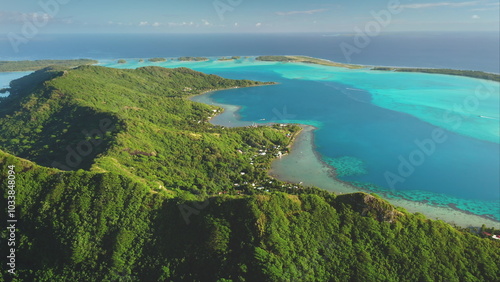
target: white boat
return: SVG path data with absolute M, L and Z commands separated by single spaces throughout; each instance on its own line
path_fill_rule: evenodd
M 498 118 L 485 116 L 479 115 L 479 117 L 484 118 L 498 120 Z

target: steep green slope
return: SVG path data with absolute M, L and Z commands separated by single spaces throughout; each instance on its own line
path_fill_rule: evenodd
M 361 193 L 339 196 L 314 188 L 290 189 L 290 185 L 269 178 L 265 172 L 275 152 L 284 151 L 299 127 L 221 128 L 205 122 L 219 109 L 189 101 L 185 97 L 213 89 L 259 85 L 250 81 L 228 80 L 182 68 L 174 70 L 152 67 L 135 70 L 118 70 L 99 67 L 83 67 L 73 70 L 47 69 L 12 83 L 12 96 L 0 103 L 0 147 L 9 153 L 0 150 L 0 180 L 6 188 L 9 166 L 15 166 L 16 184 L 16 271 L 18 281 L 372 281 L 494 281 L 500 274 L 496 261 L 500 260 L 500 243 L 456 229 L 445 223 L 410 214 L 372 195 Z M 7 253 L 7 230 L 2 227 L 0 253 Z M 8 189 L 3 189 L 1 202 L 7 202 Z M 11 278 L 7 272 L 1 272 L 0 280 Z M 7 212 L 1 212 L 0 220 L 6 222 Z
M 457 230 L 443 222 L 430 220 L 395 209 L 384 201 L 363 193 L 338 196 L 326 193 L 292 195 L 279 192 L 250 196 L 219 196 L 202 199 L 170 198 L 158 193 L 153 193 L 146 186 L 114 173 L 76 172 L 63 172 L 41 167 L 0 152 L 0 170 L 5 174 L 7 164 L 16 166 L 17 175 L 18 209 L 22 222 L 17 229 L 17 270 L 20 281 L 62 281 L 66 280 L 91 281 L 217 281 L 223 278 L 235 281 L 390 281 L 494 281 L 500 272 L 496 263 L 500 257 L 500 244 Z M 384 213 L 396 214 L 392 221 L 378 221 L 381 205 Z
M 42 165 L 55 167 L 66 170 L 89 169 L 100 172 L 109 171 L 126 175 L 162 191 L 165 186 L 209 192 L 233 189 L 235 183 L 242 183 L 257 179 L 263 183 L 266 179 L 265 164 L 273 155 L 258 156 L 252 165 L 250 160 L 258 150 L 266 149 L 270 152 L 287 146 L 290 139 L 285 135 L 297 131 L 298 127 L 293 126 L 277 129 L 265 127 L 242 129 L 234 129 L 215 127 L 205 122 L 220 109 L 183 99 L 189 96 L 216 89 L 261 85 L 263 83 L 241 80 L 230 80 L 211 75 L 207 75 L 184 68 L 173 70 L 156 67 L 148 67 L 135 70 L 120 70 L 91 66 L 68 71 L 44 70 L 13 83 L 14 94 L 3 102 L 0 112 L 0 147 L 15 155 L 32 160 Z M 23 92 L 23 85 L 29 85 L 33 91 Z M 37 83 L 37 77 L 52 79 Z

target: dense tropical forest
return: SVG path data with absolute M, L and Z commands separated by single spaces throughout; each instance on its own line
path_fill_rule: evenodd
M 56 66 L 70 68 L 79 66 L 84 65 L 88 65 L 97 64 L 98 61 L 87 59 L 79 59 L 77 60 L 46 60 L 24 61 L 0 61 L 0 72 L 30 71 L 34 71 L 42 69 L 51 66 Z
M 248 86 L 273 87 L 273 83 L 226 79 L 213 75 L 207 75 L 186 68 L 170 69 L 156 67 L 122 70 L 93 66 L 82 66 L 75 69 L 46 68 L 11 83 L 10 96 L 0 100 L 0 173 L 3 187 L 9 175 L 15 174 L 16 212 L 20 222 L 16 227 L 16 276 L 4 271 L 0 273 L 0 280 L 31 281 L 387 281 L 494 281 L 499 277 L 500 242 L 448 224 L 397 208 L 373 194 L 360 193 L 337 195 L 312 187 L 296 186 L 273 179 L 267 173 L 271 160 L 277 155 L 287 153 L 290 143 L 301 128 L 295 125 L 228 128 L 212 125 L 207 121 L 223 109 L 190 101 L 189 97 L 208 91 Z M 3 255 L 10 249 L 5 242 L 8 230 L 2 228 L 0 249 Z M 8 189 L 3 189 L 1 202 L 7 203 Z M 2 211 L 0 221 L 7 222 L 7 212 Z M 496 234 L 499 230 L 487 229 Z

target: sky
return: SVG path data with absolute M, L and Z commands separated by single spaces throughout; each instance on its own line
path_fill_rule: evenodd
M 446 31 L 500 31 L 499 0 L 466 1 L 452 0 L 359 0 L 355 1 L 343 0 L 309 0 L 170 0 L 24 0 L 20 1 L 0 0 L 0 36 L 12 33 L 103 33 L 264 33 L 287 32 L 355 32 L 362 30 L 377 32 Z

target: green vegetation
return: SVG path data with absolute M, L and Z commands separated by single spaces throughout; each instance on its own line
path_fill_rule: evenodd
M 365 68 L 365 66 L 348 64 L 334 62 L 322 59 L 304 56 L 260 56 L 255 59 L 261 61 L 265 61 L 288 62 L 293 62 L 302 63 L 315 64 L 329 66 L 340 67 L 352 69 L 356 69 Z
M 278 146 L 284 149 L 290 140 L 285 135 L 296 128 L 273 129 L 265 127 L 250 129 L 228 129 L 212 126 L 205 122 L 220 110 L 182 98 L 218 89 L 262 85 L 256 82 L 243 80 L 228 80 L 212 75 L 207 75 L 184 68 L 174 70 L 156 67 L 147 67 L 134 70 L 119 70 L 101 67 L 83 67 L 70 71 L 45 70 L 12 83 L 12 96 L 3 100 L 0 112 L 0 147 L 18 156 L 26 158 L 45 166 L 52 166 L 67 170 L 88 169 L 95 171 L 111 171 L 128 175 L 138 181 L 150 183 L 156 187 L 178 187 L 182 189 L 202 189 L 212 193 L 228 189 L 238 180 L 243 183 L 248 179 L 266 179 L 265 167 L 259 165 L 272 155 L 257 156 L 253 166 L 248 159 L 262 149 L 272 152 Z M 83 146 L 86 151 L 89 143 L 93 146 L 91 152 L 76 156 L 74 152 Z M 33 90 L 27 93 L 21 93 L 22 84 Z M 96 130 L 100 130 L 96 141 L 91 138 Z M 103 122 L 113 130 L 101 130 Z M 46 82 L 43 78 L 52 78 Z M 243 176 L 239 172 L 247 172 Z
M 123 59 L 120 59 L 116 62 L 119 64 L 123 64 L 127 63 L 127 61 Z
M 268 61 L 285 62 L 295 62 L 295 58 L 294 60 L 291 56 L 260 56 L 256 58 L 256 60 L 261 61 Z
M 156 57 L 158 58 L 151 58 L 147 60 L 150 62 L 162 62 L 166 61 L 166 58 L 160 58 Z
M 210 59 L 203 57 L 180 57 L 179 56 L 178 61 L 207 61 Z
M 218 61 L 231 61 L 241 59 L 241 57 L 239 56 L 234 56 L 230 57 L 223 57 L 218 59 Z
M 186 98 L 210 90 L 267 84 L 245 80 L 231 80 L 204 74 L 186 68 L 172 69 L 146 67 L 133 70 L 122 70 L 93 66 L 85 66 L 75 69 L 46 68 L 11 83 L 11 95 L 2 101 L 0 112 L 0 172 L 2 183 L 7 177 L 8 166 L 16 166 L 16 209 L 22 224 L 16 225 L 16 281 L 377 281 L 495 281 L 499 277 L 500 241 L 478 236 L 440 221 L 427 220 L 423 215 L 409 213 L 373 195 L 358 193 L 338 196 L 315 188 L 298 187 L 270 178 L 267 173 L 271 159 L 280 152 L 286 153 L 293 137 L 301 130 L 298 126 L 271 126 L 240 128 L 224 128 L 207 122 L 220 108 L 192 102 Z M 8 273 L 0 272 L 0 280 L 9 280 Z M 0 252 L 7 253 L 7 244 L 0 244 Z M 5 202 L 8 195 L 5 188 L 0 201 Z M 6 222 L 7 212 L 1 212 L 0 220 Z M 6 238 L 7 232 L 3 229 L 0 238 Z M 498 230 L 482 228 L 498 235 Z
M 0 72 L 30 71 L 34 71 L 42 69 L 51 66 L 55 66 L 62 67 L 71 68 L 83 65 L 88 65 L 97 64 L 98 61 L 87 59 L 79 59 L 77 60 L 47 60 L 25 61 L 0 61 Z
M 475 78 L 495 81 L 500 82 L 500 75 L 498 74 L 488 73 L 480 71 L 461 70 L 447 69 L 435 69 L 413 68 L 404 68 L 382 67 L 375 67 L 371 70 L 387 71 L 404 72 L 417 72 L 421 73 L 440 74 L 460 76 L 470 77 Z

